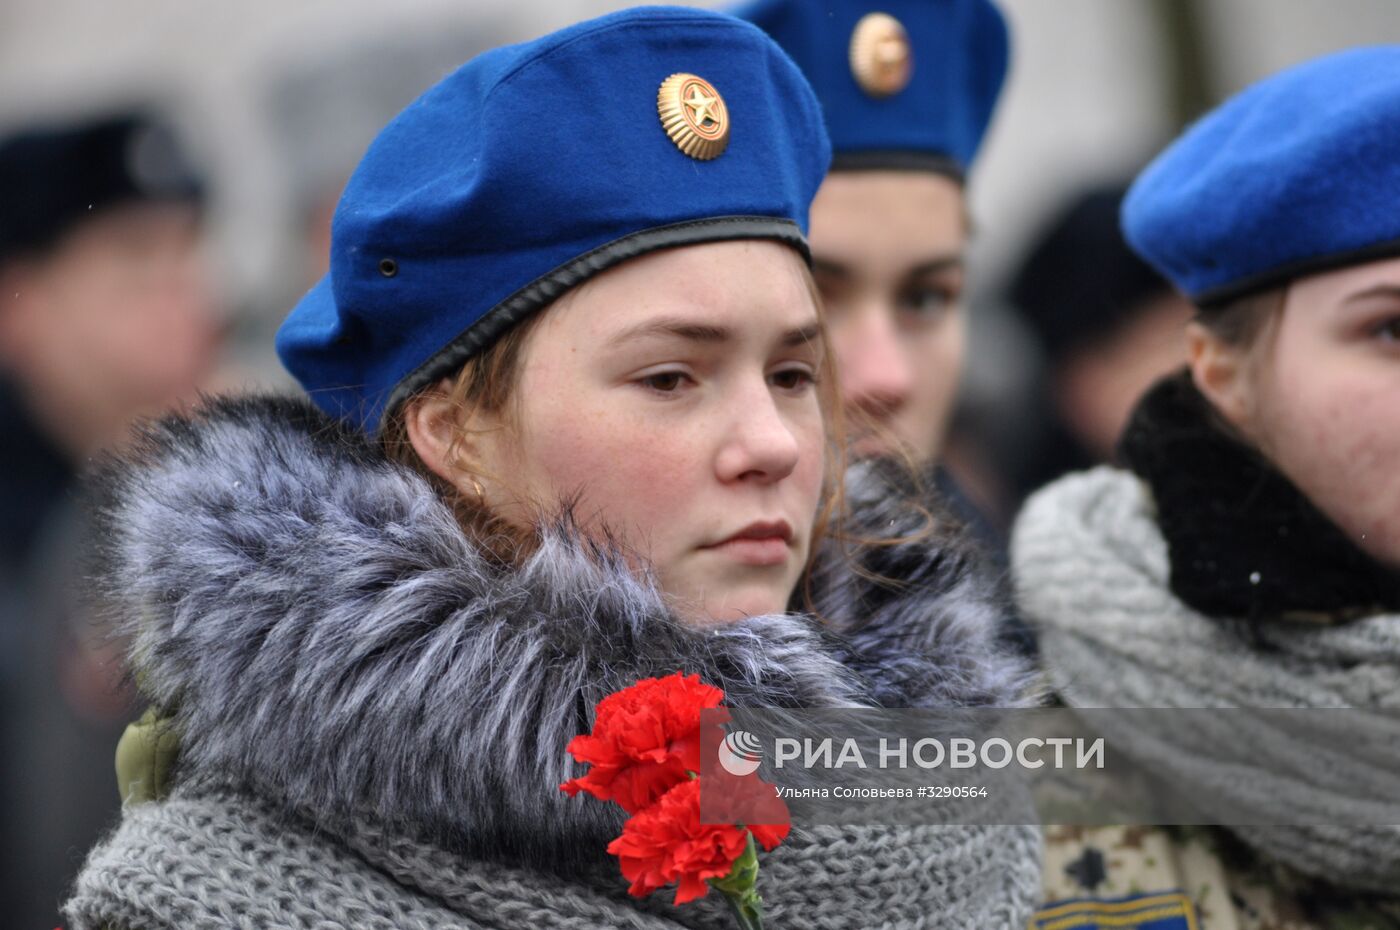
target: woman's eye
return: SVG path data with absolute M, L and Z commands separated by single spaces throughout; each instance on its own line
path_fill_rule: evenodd
M 901 299 L 901 310 L 910 317 L 920 322 L 932 322 L 942 318 L 952 307 L 956 301 L 957 295 L 945 289 L 933 288 L 921 288 L 909 292 Z
M 772 384 L 782 390 L 798 390 L 814 384 L 816 380 L 815 376 L 810 370 L 803 368 L 794 368 L 777 371 L 770 377 Z
M 676 371 L 658 372 L 644 377 L 638 380 L 643 386 L 660 393 L 675 393 L 681 388 L 687 377 L 683 372 Z
M 1382 322 L 1374 329 L 1373 334 L 1382 341 L 1391 344 L 1400 344 L 1400 316 L 1387 319 Z
M 837 283 L 828 283 L 818 278 L 818 289 L 828 320 L 836 316 L 843 316 L 848 313 L 851 301 L 850 287 Z

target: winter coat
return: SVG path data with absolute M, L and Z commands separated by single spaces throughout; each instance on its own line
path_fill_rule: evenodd
M 1121 444 L 1130 471 L 1104 467 L 1060 480 L 1031 498 L 1016 523 L 1011 550 L 1019 606 L 1039 635 L 1045 672 L 1060 699 L 1071 708 L 1362 708 L 1395 714 L 1400 708 L 1400 576 L 1360 551 L 1264 458 L 1229 433 L 1184 373 L 1161 381 L 1139 404 Z M 1098 926 L 1110 900 L 1122 927 L 1134 900 L 1176 893 L 1191 904 L 1173 923 L 1141 924 L 1223 930 L 1297 930 L 1316 927 L 1377 928 L 1400 926 L 1400 827 L 1337 821 L 1328 826 L 1197 828 L 1049 828 L 1046 838 L 1046 906 L 1034 926 L 1049 926 L 1044 914 L 1070 915 L 1077 899 L 1083 923 L 1060 919 L 1056 927 Z M 1210 737 L 1185 727 L 1142 735 L 1172 750 L 1152 771 L 1221 811 L 1240 810 L 1245 800 L 1291 812 L 1328 803 L 1326 780 L 1311 778 L 1336 756 L 1311 767 L 1298 758 L 1259 761 L 1258 777 L 1220 777 L 1224 770 Z M 1400 756 L 1388 769 L 1400 773 Z
M 67 906 L 70 930 L 253 927 L 729 927 L 718 894 L 677 909 L 661 898 L 634 900 L 604 847 L 620 830 L 621 812 L 610 804 L 566 797 L 557 786 L 579 772 L 564 750 L 602 696 L 643 678 L 687 670 L 722 688 L 732 706 L 1011 706 L 1023 700 L 1025 669 L 993 644 L 1004 609 L 960 543 L 940 532 L 886 546 L 857 547 L 853 563 L 833 541 L 819 555 L 810 580 L 818 617 L 795 612 L 703 629 L 679 623 L 655 588 L 629 570 L 620 554 L 585 538 L 564 514 L 541 529 L 538 549 L 519 565 L 505 567 L 483 554 L 426 482 L 301 400 L 225 400 L 153 428 L 135 453 L 102 473 L 100 585 L 132 636 L 131 662 L 141 686 L 179 741 L 178 756 L 157 801 L 127 804 L 121 824 L 90 856 Z M 802 827 L 762 861 L 761 891 L 772 927 L 1023 927 L 1035 902 L 1040 867 L 1037 828 L 988 826 Z M 862 530 L 894 539 L 921 527 L 924 517 L 888 494 L 869 471 L 851 487 Z

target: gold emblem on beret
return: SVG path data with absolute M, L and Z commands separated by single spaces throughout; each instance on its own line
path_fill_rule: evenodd
M 879 98 L 891 96 L 903 90 L 908 84 L 912 75 L 913 63 L 912 49 L 906 31 L 898 20 L 888 14 L 876 12 L 868 14 L 859 21 L 852 35 L 850 46 L 850 65 L 858 84 L 870 96 Z
M 726 148 L 729 138 L 729 119 L 725 103 L 716 89 L 704 79 L 690 73 L 676 73 L 665 79 L 660 86 L 658 94 L 658 110 L 662 125 L 668 136 L 684 154 L 699 160 L 710 160 L 721 154 Z

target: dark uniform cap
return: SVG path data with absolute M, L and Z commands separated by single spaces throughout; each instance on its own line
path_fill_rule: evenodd
M 44 251 L 78 223 L 106 208 L 130 202 L 167 200 L 201 202 L 202 184 L 167 126 L 142 115 L 124 114 L 68 126 L 37 128 L 20 132 L 0 142 L 0 259 L 19 253 Z
M 1008 68 L 1009 36 L 1005 18 L 989 0 L 752 0 L 734 8 L 733 13 L 762 27 L 793 57 L 812 85 L 822 105 L 835 156 L 832 170 L 927 168 L 961 178 L 970 168 L 990 121 Z
M 787 242 L 804 253 L 808 207 L 831 156 L 813 93 L 791 61 L 758 28 L 723 14 L 679 7 L 643 7 L 588 21 L 536 40 L 487 52 L 458 69 L 412 104 L 378 135 L 351 179 L 334 216 L 330 273 L 295 307 L 277 335 L 280 359 L 322 409 L 374 433 L 400 401 L 458 368 L 516 323 L 591 276 L 632 257 L 663 247 L 729 239 L 766 238 Z
M 1009 298 L 1021 317 L 1034 332 L 1052 361 L 1115 333 L 1148 300 L 1174 293 L 1171 284 L 1135 255 L 1123 239 L 1118 222 L 1124 187 L 1095 188 L 1078 196 L 1060 210 L 1037 239 L 1011 281 Z
M 1277 285 L 1302 275 L 1400 252 L 1400 45 L 1354 49 L 1311 61 L 1254 84 L 1201 119 L 1150 164 L 1133 185 L 1122 209 L 1123 230 L 1132 247 L 1199 305 L 1214 305 Z

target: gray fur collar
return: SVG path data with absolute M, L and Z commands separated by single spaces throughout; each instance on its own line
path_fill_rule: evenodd
M 812 583 L 823 624 L 799 613 L 762 617 L 714 630 L 691 629 L 672 618 L 658 594 L 627 571 L 617 554 L 584 541 L 564 518 L 545 531 L 538 553 L 517 569 L 503 570 L 481 557 L 425 481 L 384 459 L 375 446 L 297 399 L 247 398 L 212 401 L 192 416 L 151 425 L 134 452 L 97 472 L 101 548 L 95 572 L 98 589 L 131 639 L 132 666 L 147 697 L 174 713 L 182 738 L 181 781 L 233 784 L 330 822 L 367 814 L 415 836 L 464 853 L 557 867 L 615 836 L 620 820 L 611 805 L 570 801 L 555 786 L 576 773 L 563 747 L 587 725 L 597 699 L 640 678 L 685 669 L 724 689 L 733 706 L 935 706 L 1018 704 L 1026 687 L 1023 668 L 993 645 L 1005 607 L 962 543 L 947 533 L 858 553 L 863 568 L 904 584 L 880 585 L 853 571 L 833 548 L 819 557 Z M 882 536 L 902 535 L 922 522 L 871 469 L 851 489 L 863 531 Z

